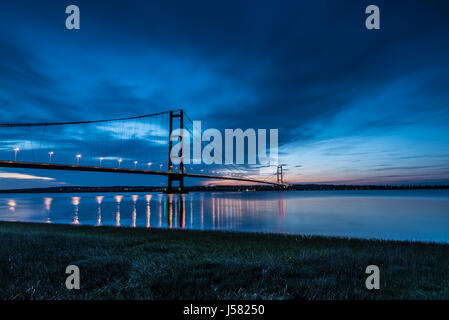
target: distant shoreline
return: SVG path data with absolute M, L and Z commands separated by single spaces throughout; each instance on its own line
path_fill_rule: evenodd
M 449 189 L 449 185 L 403 185 L 399 186 L 377 185 L 334 185 L 307 184 L 303 185 L 294 185 L 288 186 L 285 190 L 276 186 L 205 186 L 185 187 L 186 192 L 203 192 L 246 191 L 319 191 L 342 190 L 420 190 Z M 123 186 L 101 187 L 68 186 L 70 187 L 29 188 L 25 189 L 12 189 L 0 190 L 0 194 L 23 193 L 74 193 L 113 192 L 163 192 L 165 187 L 147 186 Z

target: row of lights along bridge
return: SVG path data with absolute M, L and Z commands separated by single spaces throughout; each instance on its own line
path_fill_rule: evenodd
M 17 161 L 18 152 L 21 150 L 19 148 L 15 148 L 13 149 L 14 153 L 14 161 Z M 82 155 L 80 154 L 76 154 L 76 162 L 77 166 L 79 166 Z M 53 150 L 48 153 L 49 155 L 49 163 L 53 162 L 52 161 L 52 157 L 54 154 Z M 104 159 L 105 158 L 101 157 L 97 159 L 99 159 L 99 166 L 102 167 L 102 163 Z M 119 169 L 123 160 L 123 159 L 119 158 L 121 159 L 117 159 L 118 167 Z M 134 161 L 133 163 L 134 165 L 134 169 L 138 168 L 137 167 L 138 161 Z M 150 168 L 152 164 L 153 163 L 149 162 L 147 164 L 148 168 Z M 162 170 L 163 164 L 160 164 L 160 170 Z M 205 170 L 201 169 L 202 172 Z

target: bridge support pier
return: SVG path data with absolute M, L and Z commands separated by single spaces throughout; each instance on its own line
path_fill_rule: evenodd
M 165 188 L 164 193 L 172 194 L 175 193 L 188 193 L 184 188 L 184 183 L 183 176 L 170 176 L 172 175 L 168 176 L 168 185 L 166 189 Z M 173 182 L 177 182 L 176 181 L 178 182 L 178 186 L 174 186 Z

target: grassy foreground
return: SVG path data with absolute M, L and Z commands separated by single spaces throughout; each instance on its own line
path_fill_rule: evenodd
M 73 226 L 1 222 L 0 227 L 0 299 L 349 299 L 449 299 L 449 245 L 331 238 L 217 232 Z M 381 272 L 381 290 L 365 290 L 365 267 L 371 264 L 379 265 Z M 65 286 L 65 267 L 70 264 L 78 265 L 81 273 L 81 290 L 67 290 Z

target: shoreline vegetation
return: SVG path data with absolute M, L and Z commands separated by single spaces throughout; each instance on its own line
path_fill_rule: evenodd
M 159 229 L 100 227 L 11 222 L 0 222 L 0 299 L 449 299 L 449 244 L 353 239 L 311 236 Z M 80 290 L 69 290 L 65 288 L 65 268 L 72 263 L 80 268 Z M 366 267 L 374 264 L 380 267 L 380 290 L 369 290 L 365 289 Z
M 243 185 L 229 186 L 188 186 L 183 189 L 188 192 L 198 192 L 237 191 L 308 191 L 331 190 L 398 190 L 449 189 L 449 185 L 400 185 L 396 186 L 390 185 L 340 185 L 318 184 L 298 184 L 285 187 L 265 185 L 241 186 Z M 95 192 L 163 192 L 165 187 L 151 186 L 123 186 L 101 187 L 68 186 L 66 187 L 32 188 L 22 189 L 1 189 L 0 194 L 17 193 L 72 193 Z

